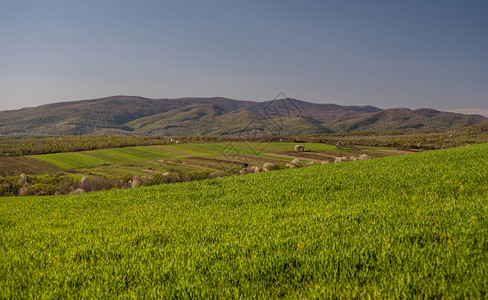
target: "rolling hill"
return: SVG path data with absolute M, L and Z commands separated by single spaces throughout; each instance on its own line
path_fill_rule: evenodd
M 486 299 L 488 280 L 488 171 L 487 167 L 488 143 L 472 146 L 410 154 L 371 160 L 348 162 L 157 186 L 62 196 L 14 197 L 0 199 L 0 295 L 6 299 L 43 298 L 196 298 L 266 299 L 287 298 L 322 299 L 405 298 Z
M 243 101 L 217 97 L 208 98 L 151 99 L 132 96 L 115 96 L 99 99 L 54 103 L 32 108 L 0 112 L 0 136 L 81 135 L 159 135 L 166 136 L 179 135 L 183 136 L 194 135 L 275 135 L 317 134 L 334 132 L 404 130 L 421 129 L 457 129 L 469 126 L 487 124 L 488 119 L 478 115 L 466 115 L 427 109 L 410 110 L 405 108 L 381 109 L 371 106 L 342 106 L 334 104 L 318 104 L 289 98 L 262 102 Z

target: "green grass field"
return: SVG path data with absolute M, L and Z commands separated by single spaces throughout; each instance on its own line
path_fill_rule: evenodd
M 78 195 L 2 198 L 0 204 L 0 298 L 60 298 L 73 297 L 106 298 L 124 297 L 131 298 L 253 298 L 484 298 L 488 296 L 488 144 L 478 145 L 369 160 L 334 164 L 126 190 L 115 190 Z
M 65 169 L 74 169 L 99 166 L 105 165 L 129 163 L 152 160 L 180 158 L 184 156 L 163 150 L 151 147 L 139 146 L 141 147 L 135 147 L 119 148 L 98 150 L 77 152 L 46 154 L 33 156 L 33 158 L 44 161 Z

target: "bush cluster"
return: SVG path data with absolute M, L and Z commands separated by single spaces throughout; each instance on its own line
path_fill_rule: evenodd
M 234 170 L 229 170 L 214 172 L 205 170 L 200 171 L 165 173 L 157 173 L 151 176 L 133 176 L 126 174 L 115 176 L 107 176 L 93 175 L 79 179 L 75 179 L 68 175 L 59 174 L 55 175 L 32 176 L 23 174 L 15 176 L 0 177 L 0 196 L 26 196 L 49 195 L 78 194 L 100 190 L 119 189 L 133 188 L 141 186 L 148 186 L 162 184 L 200 180 L 212 178 L 228 176 L 237 172 Z

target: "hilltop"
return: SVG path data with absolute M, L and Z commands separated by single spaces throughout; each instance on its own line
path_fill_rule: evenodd
M 262 102 L 244 101 L 217 97 L 206 98 L 153 99 L 131 96 L 114 96 L 97 99 L 55 103 L 34 107 L 0 112 L 0 136 L 85 135 L 155 135 L 162 136 L 219 135 L 223 136 L 230 135 L 291 135 L 357 131 L 414 130 L 439 129 L 458 129 L 470 126 L 488 124 L 488 119 L 479 115 L 465 115 L 457 113 L 443 112 L 432 109 L 422 109 L 412 110 L 405 108 L 383 109 L 372 106 L 342 106 L 334 104 L 318 104 L 289 98 Z

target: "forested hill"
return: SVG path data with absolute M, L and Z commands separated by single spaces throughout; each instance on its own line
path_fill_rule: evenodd
M 0 136 L 51 135 L 182 135 L 238 135 L 313 134 L 354 131 L 380 131 L 426 129 L 457 129 L 469 126 L 488 124 L 488 119 L 478 115 L 467 115 L 437 111 L 432 109 L 424 109 L 412 110 L 404 108 L 388 109 L 381 109 L 371 106 L 342 106 L 334 104 L 318 104 L 289 98 L 263 102 L 243 101 L 217 97 L 206 98 L 151 99 L 132 96 L 115 96 L 106 98 L 56 103 L 30 108 L 0 112 Z

